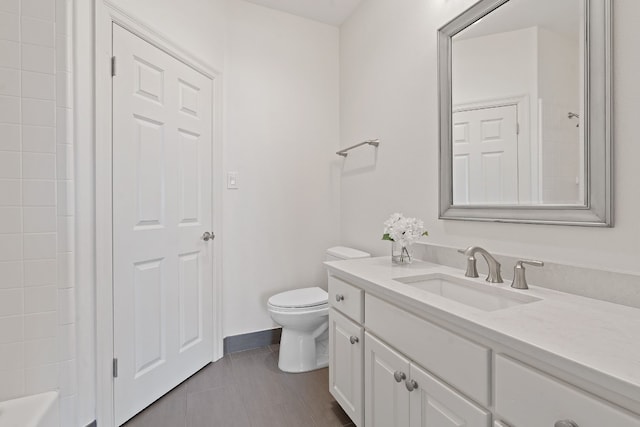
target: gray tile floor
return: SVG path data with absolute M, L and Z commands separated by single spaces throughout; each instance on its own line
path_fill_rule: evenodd
M 290 374 L 278 371 L 278 345 L 259 349 L 230 354 L 218 361 L 207 366 L 125 424 L 126 427 L 317 427 L 354 426 L 328 391 L 328 369 L 298 374 Z

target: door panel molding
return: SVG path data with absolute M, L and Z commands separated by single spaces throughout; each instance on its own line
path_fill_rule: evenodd
M 214 361 L 223 357 L 221 283 L 222 187 L 222 127 L 222 73 L 201 61 L 186 49 L 174 43 L 162 33 L 149 27 L 137 18 L 130 15 L 107 0 L 97 0 L 95 4 L 95 139 L 96 235 L 96 347 L 97 391 L 96 418 L 100 426 L 115 426 L 114 413 L 113 350 L 113 281 L 112 174 L 112 82 L 111 69 L 112 47 L 112 27 L 115 23 L 212 80 L 212 162 L 213 168 L 212 185 L 213 216 L 212 224 L 218 238 L 210 242 L 213 253 L 213 311 L 214 323 L 213 327 Z M 154 92 L 154 69 L 145 68 L 140 89 L 140 97 L 154 97 L 161 103 L 163 94 Z M 183 97 L 184 109 L 191 107 L 190 94 L 186 87 Z

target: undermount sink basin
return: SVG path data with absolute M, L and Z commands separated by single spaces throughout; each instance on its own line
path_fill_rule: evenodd
M 538 298 L 483 284 L 445 274 L 437 273 L 425 275 L 396 278 L 393 280 L 406 284 L 415 288 L 429 292 L 459 303 L 485 311 L 494 311 L 541 300 Z

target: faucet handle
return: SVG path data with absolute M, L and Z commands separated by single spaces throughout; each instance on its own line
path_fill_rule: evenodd
M 533 266 L 540 267 L 544 266 L 544 262 L 540 261 L 532 260 L 518 260 L 514 268 L 514 277 L 512 282 L 511 287 L 517 289 L 529 289 L 528 284 L 526 279 L 524 263 L 525 264 Z
M 538 267 L 542 267 L 544 266 L 544 262 L 543 261 L 531 260 L 518 260 L 516 263 L 516 268 L 524 268 L 523 264 L 525 264 Z

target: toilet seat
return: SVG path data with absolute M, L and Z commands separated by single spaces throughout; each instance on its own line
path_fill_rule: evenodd
M 309 287 L 283 292 L 270 297 L 268 301 L 268 305 L 276 309 L 284 309 L 288 310 L 320 308 L 328 304 L 328 293 L 319 287 Z

